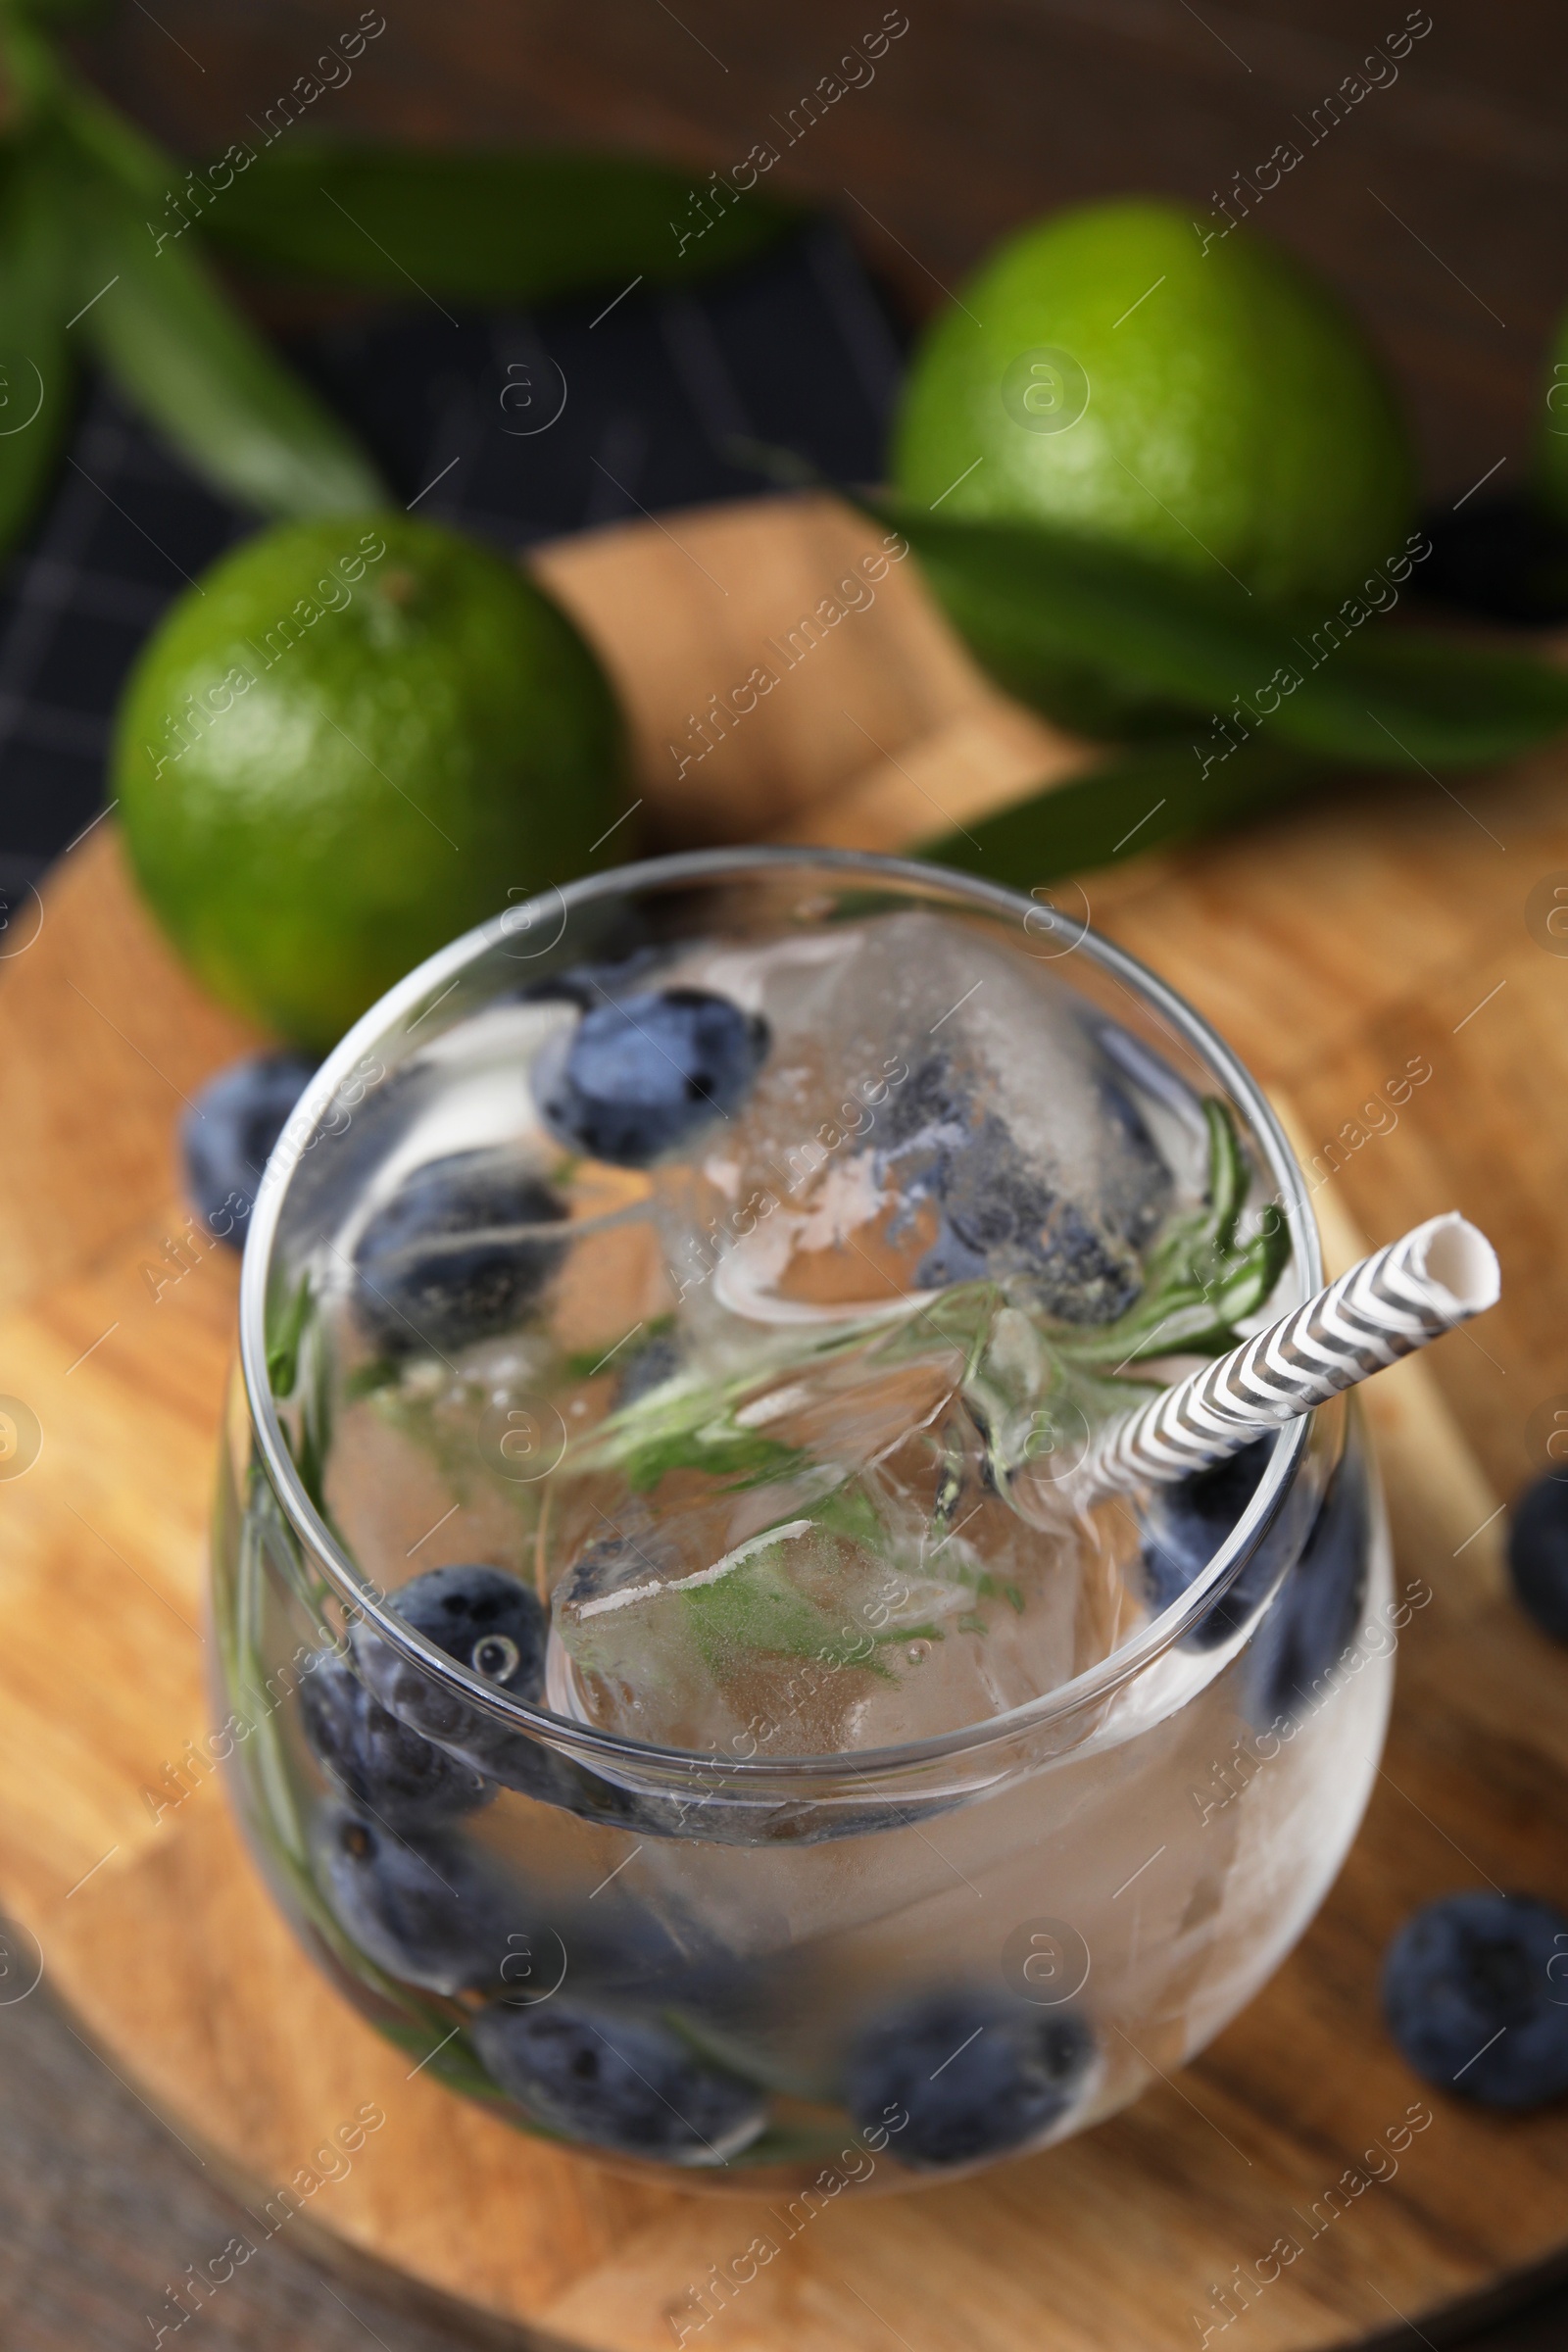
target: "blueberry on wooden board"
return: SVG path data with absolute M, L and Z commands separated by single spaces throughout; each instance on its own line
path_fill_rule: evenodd
M 1390 2034 L 1408 2064 L 1430 2083 L 1484 2105 L 1518 2110 L 1543 2104 L 1568 2091 L 1568 1916 L 1534 1896 L 1482 1890 L 1442 1898 L 1417 1911 L 1395 1936 L 1385 1959 L 1382 1980 L 1383 2011 Z
M 267 1162 L 316 1065 L 295 1054 L 278 1052 L 243 1057 L 221 1070 L 200 1090 L 182 1116 L 180 1131 L 186 1194 L 214 1236 L 238 1250 L 243 1247 L 249 1214 Z
M 1535 1623 L 1557 1640 L 1568 1641 L 1568 1482 L 1548 1473 L 1529 1488 L 1514 1508 L 1508 1531 L 1507 1559 L 1516 1598 Z

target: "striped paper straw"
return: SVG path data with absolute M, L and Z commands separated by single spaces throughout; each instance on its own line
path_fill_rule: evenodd
M 1500 1286 L 1496 1256 L 1486 1237 L 1454 1211 L 1429 1220 L 1362 1260 L 1309 1300 L 1240 1347 L 1172 1387 L 1103 1432 L 1082 1464 L 1084 1482 L 1103 1492 L 1173 1482 L 1240 1450 L 1259 1436 L 1312 1409 L 1496 1302 Z

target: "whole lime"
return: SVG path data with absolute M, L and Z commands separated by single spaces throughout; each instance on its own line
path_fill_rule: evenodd
M 568 617 L 501 556 L 431 522 L 373 513 L 286 524 L 246 542 L 179 599 L 143 651 L 121 706 L 113 776 L 131 861 L 144 894 L 177 949 L 215 996 L 300 1044 L 324 1049 L 400 975 L 443 943 L 520 897 L 573 877 L 616 810 L 625 763 L 617 704 L 597 659 Z
M 892 473 L 905 498 L 945 515 L 1046 522 L 1151 556 L 1178 574 L 1232 578 L 1263 600 L 1332 607 L 1370 566 L 1399 551 L 1414 508 L 1415 474 L 1410 440 L 1379 364 L 1338 302 L 1286 253 L 1245 231 L 1202 229 L 1171 204 L 1133 199 L 1070 210 L 1025 228 L 995 252 L 927 334 L 915 358 L 895 428 Z M 1115 669 L 1062 669 L 1057 713 L 1075 724 L 1125 724 L 1150 698 Z

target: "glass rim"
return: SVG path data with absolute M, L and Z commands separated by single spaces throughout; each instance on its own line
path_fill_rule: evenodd
M 310 1499 L 284 1439 L 269 1375 L 265 1312 L 279 1216 L 305 1142 L 358 1062 L 428 996 L 427 1012 L 471 965 L 543 913 L 674 886 L 758 878 L 795 868 L 965 900 L 972 908 L 1023 922 L 1042 909 L 1033 897 L 932 862 L 850 850 L 758 845 L 696 850 L 634 862 L 545 891 L 460 936 L 409 972 L 367 1010 L 320 1064 L 294 1106 L 264 1172 L 250 1220 L 241 1272 L 239 1359 L 250 1422 L 286 1521 L 319 1565 L 339 1601 L 434 1680 L 494 1720 L 591 1762 L 595 1757 L 657 1773 L 700 1769 L 722 1779 L 725 1791 L 765 1783 L 781 1795 L 790 1783 L 860 1782 L 963 1757 L 1054 1727 L 1110 1697 L 1178 1642 L 1235 1579 L 1278 1516 L 1304 1458 L 1315 1414 L 1284 1423 L 1264 1475 L 1228 1536 L 1185 1592 L 1121 1646 L 1058 1687 L 986 1721 L 897 1745 L 812 1757 L 718 1756 L 643 1741 L 530 1705 L 468 1670 L 395 1614 L 386 1595 L 360 1570 Z M 1210 1024 L 1168 983 L 1084 921 L 1067 956 L 1081 952 L 1170 1027 L 1243 1108 L 1259 1146 L 1309 1295 L 1324 1282 L 1320 1243 L 1295 1152 L 1257 1081 Z

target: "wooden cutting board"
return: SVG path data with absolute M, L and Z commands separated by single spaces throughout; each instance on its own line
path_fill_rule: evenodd
M 189 1762 L 207 1723 L 203 1548 L 212 1457 L 234 1324 L 235 1262 L 192 1238 L 178 1196 L 174 1122 L 201 1078 L 252 1040 L 184 980 L 129 894 L 112 825 L 97 828 L 0 936 L 0 1408 L 23 1433 L 0 1489 L 0 1900 L 24 1931 L 0 1979 L 16 1997 L 36 1955 L 107 2059 L 213 2169 L 244 2181 L 259 2246 L 268 2195 L 291 2181 L 306 2202 L 291 2225 L 554 2344 L 631 2352 L 697 2340 L 737 2351 L 1157 2352 L 1226 2336 L 1258 2352 L 1348 2343 L 1500 2288 L 1568 2246 L 1568 2109 L 1503 2120 L 1432 2096 L 1430 2123 L 1392 2160 L 1389 2135 L 1425 2096 L 1380 2032 L 1374 1983 L 1386 1936 L 1426 1896 L 1491 1882 L 1568 1901 L 1568 1652 L 1530 1631 L 1501 1590 L 1498 1518 L 1568 1378 L 1560 1238 L 1568 1193 L 1568 964 L 1529 906 L 1568 860 L 1568 767 L 1554 755 L 1491 781 L 1354 789 L 1215 846 L 1134 864 L 1058 894 L 1152 963 L 1206 1011 L 1283 1101 L 1324 1176 L 1316 1198 L 1335 1255 L 1456 1204 L 1493 1233 L 1505 1268 L 1502 1306 L 1368 1393 L 1395 1517 L 1400 1578 L 1432 1592 L 1404 1634 L 1394 1735 L 1367 1824 L 1322 1915 L 1272 1984 L 1195 2066 L 1110 2124 L 1057 2150 L 917 2195 L 832 2203 L 723 2304 L 710 2284 L 770 2222 L 752 2204 L 631 2182 L 519 2137 L 407 2066 L 317 1976 L 269 1906 L 214 1777 Z M 810 500 L 680 515 L 549 550 L 538 566 L 601 644 L 635 717 L 647 842 L 774 837 L 896 847 L 999 804 L 1084 755 L 983 684 L 902 565 L 873 582 L 875 536 L 843 511 Z M 366 2106 L 385 2116 L 348 2163 L 312 2160 Z M 735 691 L 761 665 L 776 682 L 738 717 Z

